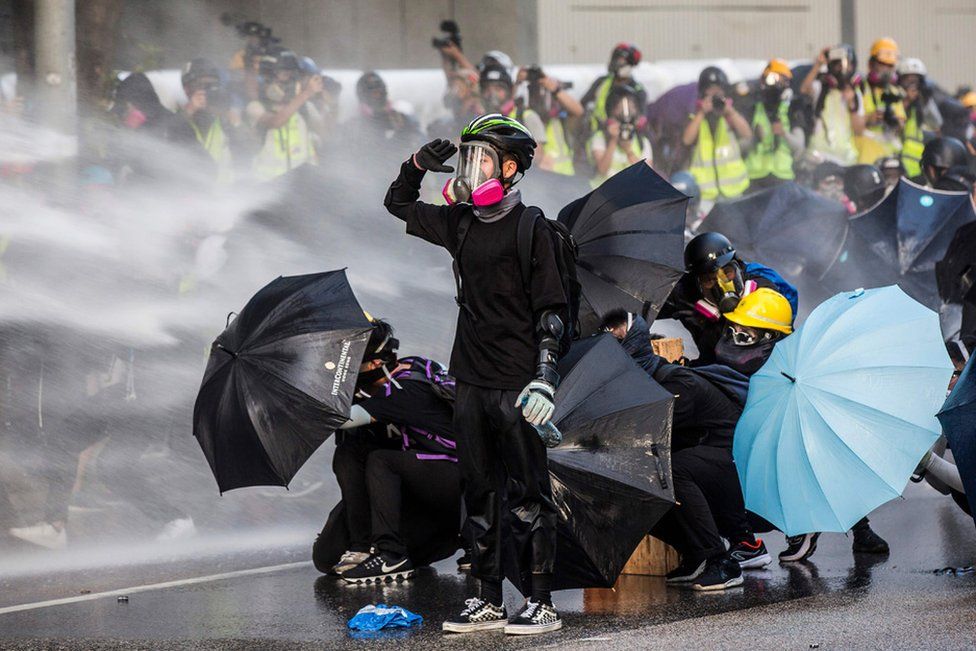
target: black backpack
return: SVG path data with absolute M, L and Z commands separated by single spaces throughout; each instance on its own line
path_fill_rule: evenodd
M 578 315 L 580 305 L 581 287 L 577 275 L 578 247 L 566 224 L 545 218 L 540 208 L 531 206 L 525 208 L 519 218 L 517 229 L 517 252 L 524 290 L 528 293 L 531 287 L 531 273 L 534 261 L 532 257 L 535 222 L 541 218 L 553 240 L 555 256 L 567 302 L 567 310 L 561 317 L 565 325 L 563 337 L 560 342 L 560 355 L 566 354 L 573 340 L 579 339 L 580 327 Z M 456 303 L 463 309 L 468 309 L 464 303 L 459 264 L 458 260 L 463 243 L 474 218 L 473 212 L 467 211 L 461 216 L 458 227 L 457 249 L 454 255 L 453 269 L 457 291 Z
M 437 397 L 453 406 L 456 398 L 456 385 L 454 377 L 440 364 L 434 361 L 418 357 L 407 357 L 397 360 L 398 364 L 407 363 L 411 366 L 409 375 L 396 377 L 397 381 L 413 381 L 422 382 L 430 386 L 431 390 Z

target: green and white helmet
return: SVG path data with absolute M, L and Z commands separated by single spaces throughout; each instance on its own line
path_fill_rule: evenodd
M 531 165 L 535 149 L 537 144 L 528 129 L 516 119 L 497 113 L 493 113 L 480 116 L 471 121 L 461 132 L 460 143 L 473 142 L 485 142 L 489 144 L 500 152 L 510 154 L 516 159 L 520 171 L 524 173 Z

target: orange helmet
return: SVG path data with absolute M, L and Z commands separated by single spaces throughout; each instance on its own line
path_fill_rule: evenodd
M 870 58 L 874 59 L 883 64 L 890 65 L 896 65 L 899 57 L 899 47 L 895 40 L 889 37 L 884 37 L 876 40 L 872 45 L 870 52 Z
M 976 91 L 969 91 L 963 95 L 960 99 L 961 103 L 968 109 L 972 109 L 976 108 Z

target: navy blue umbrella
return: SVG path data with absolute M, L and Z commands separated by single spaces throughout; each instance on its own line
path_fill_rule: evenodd
M 971 513 L 976 514 L 976 365 L 976 356 L 970 358 L 950 395 L 937 415 L 949 444 L 965 489 Z

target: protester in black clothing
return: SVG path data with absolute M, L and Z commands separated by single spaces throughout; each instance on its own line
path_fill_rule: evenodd
M 735 427 L 745 405 L 749 379 L 732 369 L 717 364 L 694 369 L 667 362 L 653 352 L 647 322 L 642 318 L 617 309 L 604 317 L 603 328 L 621 340 L 623 347 L 648 374 L 675 396 L 672 430 L 672 478 L 677 504 L 653 529 L 653 533 L 676 548 L 682 557 L 681 565 L 666 576 L 668 584 L 688 584 L 695 590 L 719 590 L 742 584 L 742 568 L 764 567 L 771 559 L 762 541 L 753 536 L 747 517 L 737 471 L 732 456 L 732 444 Z M 727 553 L 722 537 L 731 542 Z
M 457 330 L 450 367 L 458 383 L 454 422 L 472 546 L 472 573 L 480 579 L 480 596 L 467 600 L 464 610 L 443 624 L 444 631 L 465 632 L 502 628 L 514 634 L 547 632 L 561 627 L 561 620 L 550 603 L 556 518 L 543 443 L 530 424 L 543 425 L 551 418 L 557 375 L 555 369 L 568 308 L 551 229 L 539 218 L 533 224 L 530 284 L 524 287 L 517 246 L 518 225 L 526 209 L 513 185 L 530 166 L 536 145 L 527 129 L 515 120 L 495 113 L 476 118 L 462 131 L 458 173 L 444 188 L 451 205 L 435 206 L 417 201 L 425 171 L 454 172 L 444 164 L 458 149 L 448 141 L 433 140 L 405 162 L 387 194 L 385 204 L 391 213 L 406 222 L 407 232 L 443 247 L 452 254 L 459 281 Z M 502 503 L 506 505 L 523 575 L 532 574 L 526 604 L 509 623 L 502 599 Z
M 747 264 L 738 258 L 731 242 L 720 233 L 706 232 L 698 235 L 686 245 L 684 256 L 686 272 L 675 286 L 658 315 L 662 319 L 677 318 L 691 335 L 699 352 L 696 364 L 710 364 L 715 362 L 715 349 L 724 328 L 722 315 L 733 310 L 741 298 L 761 287 L 777 290 L 777 285 L 767 277 L 756 272 L 757 265 Z
M 409 578 L 416 567 L 447 557 L 456 552 L 460 519 L 460 490 L 453 422 L 454 381 L 438 363 L 419 357 L 397 358 L 397 342 L 389 325 L 377 320 L 367 346 L 367 352 L 359 373 L 356 398 L 349 420 L 338 435 L 333 465 L 342 495 L 343 523 L 330 518 L 312 552 L 319 569 L 331 567 L 331 572 L 354 584 Z M 337 562 L 332 560 L 337 553 L 334 536 L 345 542 L 345 549 Z M 407 529 L 405 513 L 409 513 L 412 526 Z

